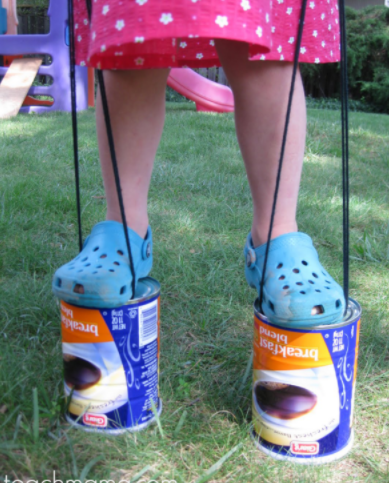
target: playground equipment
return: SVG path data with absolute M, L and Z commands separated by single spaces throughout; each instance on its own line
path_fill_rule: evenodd
M 234 101 L 232 92 L 230 88 L 207 79 L 199 74 L 190 69 L 178 68 L 173 68 L 168 78 L 168 85 L 182 95 L 195 102 L 197 111 L 226 112 L 230 112 L 234 111 Z
M 30 87 L 33 82 L 35 77 L 42 62 L 42 59 L 34 58 L 29 58 L 25 59 L 15 59 L 9 68 L 0 86 L 0 119 L 4 119 L 14 117 L 19 111 Z
M 33 86 L 33 77 L 30 83 L 28 91 L 28 96 L 40 95 L 52 97 L 53 101 L 51 105 L 25 106 L 21 108 L 19 112 L 28 112 L 33 111 L 39 113 L 53 111 L 71 111 L 69 47 L 66 42 L 68 26 L 67 2 L 57 0 L 51 3 L 47 13 L 50 19 L 50 33 L 41 35 L 0 35 L 0 54 L 8 56 L 26 56 L 49 55 L 52 60 L 51 64 L 40 66 L 37 74 L 51 77 L 53 81 L 52 85 L 46 86 Z M 77 110 L 88 109 L 88 68 L 76 66 L 76 84 Z M 15 91 L 13 112 L 18 104 L 22 104 L 25 98 L 25 89 L 14 89 L 20 87 L 21 77 L 14 72 L 11 84 L 5 85 L 3 95 L 11 97 L 11 92 Z M 32 59 L 26 58 L 20 62 L 17 70 L 21 75 L 25 75 L 27 70 L 32 69 L 26 63 Z M 0 76 L 7 74 L 8 67 L 0 67 Z M 0 116 L 4 105 L 0 104 Z M 21 66 L 26 64 L 26 70 Z M 29 98 L 29 103 L 33 102 Z

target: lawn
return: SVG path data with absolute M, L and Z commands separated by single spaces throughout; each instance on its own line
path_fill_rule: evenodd
M 251 200 L 234 130 L 233 115 L 196 113 L 192 104 L 169 104 L 163 138 L 157 156 L 150 195 L 150 216 L 154 239 L 154 266 L 152 274 L 162 285 L 162 315 L 160 392 L 165 406 L 159 422 L 140 433 L 106 437 L 69 428 L 63 417 L 62 360 L 58 301 L 51 294 L 51 280 L 55 269 L 77 255 L 77 231 L 70 114 L 24 115 L 1 123 L 0 144 L 0 451 L 0 481 L 52 478 L 54 469 L 58 479 L 150 481 L 175 480 L 180 483 L 201 482 L 389 482 L 389 117 L 384 115 L 351 113 L 350 118 L 350 216 L 351 296 L 362 304 L 363 313 L 355 413 L 355 443 L 352 452 L 342 461 L 319 467 L 302 467 L 269 459 L 256 449 L 249 436 L 251 412 L 251 379 L 250 366 L 254 293 L 244 281 L 242 249 L 251 221 Z M 312 235 L 323 264 L 337 280 L 342 281 L 342 219 L 340 119 L 339 111 L 310 110 L 306 153 L 298 213 L 299 229 Z M 104 218 L 105 200 L 99 166 L 93 109 L 79 115 L 82 210 L 84 238 L 94 224 Z

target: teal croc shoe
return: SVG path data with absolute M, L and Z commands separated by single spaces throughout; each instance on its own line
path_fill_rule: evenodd
M 115 221 L 104 221 L 94 226 L 91 233 L 86 239 L 82 250 L 76 258 L 57 270 L 53 279 L 52 288 L 55 295 L 60 299 L 71 304 L 97 308 L 113 308 L 124 304 L 132 297 L 132 277 L 129 264 L 129 260 L 124 233 L 123 225 Z M 145 240 L 130 228 L 128 230 L 136 277 L 135 282 L 148 275 L 152 267 L 152 234 L 149 226 Z
M 311 238 L 305 234 L 297 232 L 279 236 L 271 241 L 268 258 L 263 290 L 262 311 L 271 322 L 294 327 L 310 327 L 318 325 L 330 325 L 341 321 L 345 308 L 345 301 L 342 288 L 324 269 L 320 263 L 317 252 L 313 245 Z M 245 272 L 246 278 L 250 286 L 256 289 L 259 294 L 266 247 L 266 243 L 254 249 L 250 233 L 244 249 L 246 263 Z

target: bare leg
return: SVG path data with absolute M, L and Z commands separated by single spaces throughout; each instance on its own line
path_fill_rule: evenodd
M 234 93 L 236 130 L 238 139 L 246 169 L 253 200 L 253 214 L 252 237 L 254 246 L 258 246 L 266 242 L 269 226 L 277 171 L 291 79 L 292 64 L 284 62 L 248 61 L 248 44 L 233 41 L 217 40 L 216 45 L 219 56 Z M 287 233 L 297 231 L 296 215 L 297 203 L 305 143 L 306 121 L 305 99 L 300 75 L 297 76 L 296 82 L 278 199 L 272 238 Z
M 166 82 L 169 72 L 166 68 L 158 70 L 106 71 L 104 75 L 119 171 L 123 195 L 127 224 L 142 237 L 146 234 L 148 225 L 147 204 L 147 198 L 154 160 L 163 129 L 165 114 L 165 94 Z M 103 116 L 101 98 L 98 94 L 96 111 L 98 140 L 101 164 L 107 201 L 107 220 L 122 221 L 120 213 L 110 154 L 107 141 L 105 121 Z
M 152 264 L 152 235 L 148 229 L 147 198 L 154 160 L 162 132 L 165 114 L 165 91 L 168 69 L 162 70 L 128 71 L 106 71 L 104 75 L 109 108 L 127 223 L 130 237 L 134 263 L 135 283 L 150 272 Z M 125 303 L 132 294 L 132 277 L 125 248 L 122 223 L 107 137 L 100 94 L 97 101 L 97 129 L 100 157 L 107 201 L 107 209 L 106 222 L 95 225 L 80 255 L 56 271 L 53 282 L 53 292 L 62 300 L 78 305 L 103 308 L 119 306 Z

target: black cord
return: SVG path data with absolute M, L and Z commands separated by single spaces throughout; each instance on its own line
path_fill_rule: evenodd
M 119 171 L 118 170 L 117 161 L 114 144 L 113 134 L 110 119 L 108 104 L 103 73 L 101 70 L 97 70 L 98 79 L 103 109 L 106 126 L 108 142 L 111 156 L 112 166 L 114 174 L 117 193 L 121 215 L 127 248 L 129 256 L 130 267 L 132 278 L 132 297 L 135 297 L 135 272 L 130 242 L 128 234 L 127 225 L 120 181 Z
M 294 57 L 292 77 L 285 122 L 278 168 L 275 188 L 270 222 L 267 240 L 267 244 L 266 249 L 260 286 L 259 307 L 262 308 L 263 294 L 263 290 L 267 265 L 272 232 L 274 221 L 279 188 L 283 163 L 288 130 L 295 83 L 298 67 L 298 62 L 302 38 L 305 16 L 307 0 L 303 0 L 301 9 L 296 46 Z
M 81 252 L 83 244 L 82 237 L 81 214 L 80 189 L 79 168 L 78 143 L 77 109 L 76 94 L 75 63 L 75 53 L 74 30 L 73 0 L 68 0 L 69 37 L 70 43 L 70 47 L 69 51 L 70 55 L 70 74 L 71 96 L 72 118 L 73 144 L 74 166 L 75 174 L 76 196 L 77 209 L 78 229 L 78 235 L 79 249 Z
M 349 295 L 349 147 L 348 132 L 349 128 L 348 119 L 348 86 L 347 63 L 347 45 L 346 30 L 345 7 L 344 0 L 339 0 L 340 34 L 341 32 L 341 108 L 342 130 L 342 174 L 343 196 L 343 276 L 344 296 L 346 301 L 345 314 L 347 310 Z
M 127 249 L 129 256 L 129 262 L 132 279 L 132 299 L 135 295 L 136 282 L 135 279 L 135 271 L 133 258 L 130 241 L 127 228 L 127 224 L 123 200 L 116 154 L 115 149 L 113 134 L 110 118 L 108 103 L 103 73 L 99 68 L 97 74 L 100 91 L 105 122 L 108 142 L 110 152 L 113 171 L 115 180 L 115 184 L 118 198 L 124 233 Z M 87 11 L 88 11 L 89 22 L 91 22 L 92 10 L 91 0 L 86 0 Z

